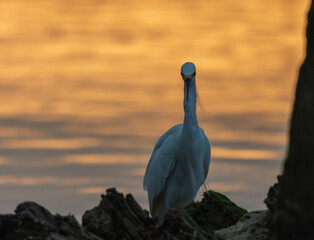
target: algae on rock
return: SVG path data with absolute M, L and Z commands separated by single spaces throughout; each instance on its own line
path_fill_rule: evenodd
M 213 232 L 213 231 L 228 227 L 234 224 L 243 216 L 248 212 L 244 209 L 238 206 L 233 202 L 225 196 L 219 193 L 210 190 L 203 194 L 203 199 L 199 202 L 193 202 L 186 206 L 185 209 L 198 225 L 207 232 Z

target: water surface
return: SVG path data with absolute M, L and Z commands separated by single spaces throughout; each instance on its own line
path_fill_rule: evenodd
M 131 192 L 142 206 L 147 208 L 146 192 L 142 189 L 142 178 L 153 147 L 159 136 L 172 126 L 183 121 L 183 82 L 180 77 L 180 67 L 186 61 L 193 61 L 197 68 L 197 85 L 200 101 L 198 112 L 199 123 L 205 131 L 212 144 L 212 160 L 207 183 L 211 189 L 222 192 L 240 205 L 248 209 L 265 209 L 263 202 L 269 187 L 280 172 L 286 149 L 288 125 L 298 68 L 303 58 L 305 15 L 309 2 L 305 0 L 277 1 L 261 1 L 253 0 L 233 1 L 229 0 L 215 1 L 153 1 L 68 1 L 2 0 L 0 4 L 0 200 L 0 213 L 12 212 L 18 203 L 25 200 L 34 200 L 44 205 L 52 211 L 64 214 L 73 213 L 80 218 L 84 211 L 95 206 L 106 188 L 114 186 L 124 193 Z

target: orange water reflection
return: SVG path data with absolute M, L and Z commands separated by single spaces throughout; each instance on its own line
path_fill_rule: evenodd
M 216 147 L 213 151 L 212 157 L 228 159 L 235 159 L 252 160 L 256 159 L 267 160 L 273 160 L 277 158 L 275 157 L 279 157 L 276 153 L 272 151 L 262 150 L 242 149 L 229 149 L 220 147 Z
M 268 188 L 280 170 L 280 161 L 284 157 L 287 138 L 287 126 L 297 69 L 303 57 L 303 38 L 307 0 L 279 1 L 200 1 L 196 2 L 159 0 L 154 2 L 134 1 L 125 0 L 116 2 L 58 1 L 49 0 L 40 3 L 36 1 L 3 0 L 0 4 L 0 181 L 1 200 L 0 212 L 12 211 L 16 204 L 27 199 L 37 200 L 56 211 L 66 212 L 71 211 L 79 216 L 95 202 L 106 187 L 115 186 L 125 192 L 132 192 L 142 205 L 147 207 L 146 193 L 141 189 L 142 179 L 149 156 L 158 137 L 172 125 L 182 122 L 183 116 L 182 101 L 183 93 L 179 70 L 182 63 L 188 60 L 195 62 L 197 69 L 197 85 L 200 98 L 199 121 L 212 143 L 212 160 L 208 184 L 215 190 L 223 192 L 243 206 L 252 209 L 263 208 L 262 200 Z
M 89 164 L 87 165 L 96 164 L 131 164 L 136 162 L 139 163 L 143 163 L 143 164 L 147 163 L 147 159 L 149 159 L 149 155 L 144 155 L 116 154 L 83 154 L 85 155 L 79 154 L 81 155 L 72 155 L 65 157 L 64 162 L 67 164 L 84 164 L 82 165 Z
M 24 140 L 18 139 L 9 139 L 3 140 L 1 144 L 0 142 L 0 147 L 3 149 L 77 149 L 90 147 L 101 146 L 101 142 L 96 138 L 77 138 L 73 139 L 22 139 Z

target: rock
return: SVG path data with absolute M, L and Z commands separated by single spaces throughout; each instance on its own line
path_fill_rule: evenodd
M 100 203 L 97 207 L 85 212 L 82 223 L 83 228 L 72 215 L 64 216 L 51 214 L 47 209 L 34 202 L 25 202 L 17 206 L 14 214 L 0 215 L 0 240 L 7 240 L 105 240 L 113 240 L 117 239 L 126 240 L 176 240 L 180 239 L 193 240 L 218 240 L 212 230 L 224 226 L 228 225 L 245 212 L 246 210 L 239 208 L 227 198 L 221 194 L 210 191 L 205 193 L 202 201 L 191 205 L 186 208 L 191 212 L 192 217 L 183 209 L 177 209 L 169 212 L 165 215 L 163 223 L 157 227 L 156 222 L 148 216 L 148 212 L 142 209 L 129 193 L 125 197 L 114 188 L 107 189 L 107 195 L 102 195 Z M 201 227 L 193 218 L 193 217 L 203 225 Z M 196 218 L 195 214 L 200 214 L 200 218 Z
M 130 194 L 125 197 L 114 188 L 112 188 L 107 190 L 107 195 L 102 195 L 102 200 L 98 206 L 86 212 L 83 216 L 82 224 L 85 229 L 104 239 L 167 239 L 171 240 L 180 239 L 189 239 L 202 240 L 209 239 L 216 240 L 216 237 L 212 234 L 205 233 L 184 210 L 175 210 L 166 214 L 163 224 L 159 227 L 156 226 L 156 222 L 149 217 L 148 213 L 141 208 Z
M 203 194 L 203 199 L 199 202 L 194 202 L 186 206 L 185 209 L 189 214 L 201 228 L 205 230 L 206 233 L 211 233 L 216 230 L 228 227 L 236 223 L 241 217 L 247 213 L 246 210 L 238 206 L 230 200 L 225 196 L 219 193 L 212 191 L 208 191 Z
M 275 214 L 277 210 L 277 204 L 279 192 L 279 187 L 281 176 L 277 176 L 278 182 L 276 183 L 271 187 L 270 188 L 267 194 L 267 198 L 264 201 L 268 209 L 268 217 L 265 219 L 269 222 L 267 222 L 267 227 L 271 233 L 274 229 L 273 228 L 273 217 Z
M 212 233 L 206 233 L 183 209 L 179 209 L 177 210 L 171 211 L 166 214 L 163 224 L 161 225 L 159 229 L 162 233 L 163 238 L 166 239 L 166 236 L 170 236 L 175 237 L 172 239 L 181 239 L 210 240 L 218 240 L 214 234 Z
M 98 236 L 105 239 L 158 239 L 160 234 L 155 227 L 155 223 L 141 207 L 137 203 L 132 196 L 129 194 L 124 198 L 123 194 L 119 193 L 115 188 L 107 189 L 107 195 L 102 195 L 102 200 L 98 206 L 84 213 L 82 220 L 82 224 L 84 228 Z
M 39 240 L 100 240 L 100 239 L 82 228 L 74 217 L 70 215 L 68 216 L 52 215 L 48 210 L 34 202 L 25 202 L 17 206 L 16 211 L 15 209 L 16 214 L 0 215 L 0 240 L 24 240 L 28 239 Z
M 267 197 L 264 201 L 264 202 L 272 215 L 276 210 L 277 201 L 279 192 L 279 183 L 275 183 L 272 187 L 271 186 L 268 192 Z M 278 182 L 280 181 L 280 177 L 278 175 Z
M 269 211 L 257 211 L 255 212 L 251 212 L 242 217 L 236 224 L 227 228 L 216 231 L 215 233 L 219 240 L 270 240 L 270 235 L 268 227 L 268 219 Z

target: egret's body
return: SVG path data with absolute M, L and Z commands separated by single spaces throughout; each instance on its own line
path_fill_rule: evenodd
M 207 176 L 210 160 L 210 144 L 202 128 L 198 126 L 196 111 L 196 95 L 195 72 L 195 67 L 193 63 L 186 63 L 181 67 L 181 72 L 185 85 L 184 109 L 185 113 L 184 123 L 176 125 L 167 131 L 164 135 L 160 137 L 154 149 L 145 173 L 143 185 L 144 189 L 148 191 L 150 210 L 152 217 L 162 217 L 166 211 L 174 208 L 183 206 L 192 201 L 195 197 L 199 188 L 204 182 Z

